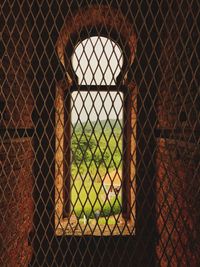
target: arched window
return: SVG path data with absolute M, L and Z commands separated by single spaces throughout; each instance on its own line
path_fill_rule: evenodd
M 55 226 L 57 235 L 127 235 L 135 233 L 135 171 L 136 149 L 135 141 L 136 129 L 136 121 L 135 114 L 136 104 L 135 85 L 125 85 L 125 76 L 132 61 L 134 49 L 131 44 L 133 37 L 123 36 L 127 31 L 122 28 L 121 38 L 118 38 L 119 32 L 114 29 L 108 32 L 99 27 L 82 29 L 71 36 L 67 43 L 68 36 L 64 30 L 62 38 L 58 43 L 58 55 L 66 70 L 66 80 L 57 85 L 56 108 L 56 195 L 55 199 L 56 207 Z M 65 39 L 66 47 L 62 46 Z M 132 39 L 125 41 L 127 37 Z

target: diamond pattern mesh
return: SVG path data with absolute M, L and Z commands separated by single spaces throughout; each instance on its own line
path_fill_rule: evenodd
M 199 140 L 200 132 L 199 49 L 199 14 L 200 6 L 198 1 L 90 1 L 3 1 L 0 6 L 1 17 L 0 108 L 0 266 L 165 266 L 200 266 L 200 216 L 199 212 L 200 198 L 200 145 Z
M 64 134 L 61 123 L 57 128 L 58 133 L 62 128 L 62 133 L 57 136 L 57 158 L 62 157 L 65 142 L 65 138 L 70 140 L 66 148 L 71 155 L 66 163 L 69 166 L 70 170 L 61 167 L 63 172 L 62 176 L 58 175 L 61 171 L 57 161 L 56 160 L 57 168 L 56 184 L 57 194 L 56 198 L 57 206 L 57 216 L 58 232 L 75 233 L 80 235 L 85 234 L 104 234 L 108 235 L 117 234 L 131 234 L 133 231 L 133 219 L 129 226 L 126 224 L 121 213 L 124 205 L 127 205 L 127 199 L 122 199 L 123 183 L 123 177 L 126 173 L 123 165 L 125 161 L 126 147 L 123 143 L 122 136 L 126 134 L 122 127 L 126 122 L 122 116 L 125 100 L 122 93 L 118 92 L 98 91 L 81 91 L 80 90 L 67 94 L 71 101 L 71 108 L 67 107 L 71 114 L 70 118 L 71 120 L 70 125 L 71 135 L 69 132 Z M 69 197 L 68 211 L 63 211 L 63 207 L 65 199 Z M 136 202 L 132 199 L 132 218 L 135 212 L 134 207 Z M 135 194 L 134 180 L 130 180 L 131 188 Z M 66 186 L 62 178 L 66 176 L 69 181 Z M 58 110 L 58 122 L 62 114 L 62 109 Z M 66 190 L 66 194 L 63 199 L 63 194 Z M 65 213 L 63 217 L 62 212 Z

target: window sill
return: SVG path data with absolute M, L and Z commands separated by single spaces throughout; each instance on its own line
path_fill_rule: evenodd
M 125 221 L 122 217 L 121 215 L 112 216 L 106 217 L 105 218 L 105 223 L 101 223 L 101 222 L 104 218 L 102 217 L 99 219 L 92 219 L 86 220 L 81 219 L 78 221 L 76 216 L 71 214 L 70 218 L 65 218 L 60 220 L 56 227 L 56 235 L 59 236 L 67 235 L 72 236 L 70 235 L 77 236 L 118 236 L 116 235 L 124 236 L 135 235 L 135 230 L 134 223 L 131 221 Z M 110 223 L 107 222 L 110 220 Z M 112 222 L 113 219 L 113 224 Z

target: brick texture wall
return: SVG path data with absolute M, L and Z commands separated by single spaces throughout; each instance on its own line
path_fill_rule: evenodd
M 19 266 L 27 266 L 30 259 L 32 250 L 28 243 L 28 235 L 32 228 L 33 206 L 32 196 L 33 186 L 32 166 L 33 161 L 32 138 L 28 136 L 26 130 L 32 129 L 32 122 L 31 118 L 33 107 L 33 100 L 31 90 L 31 83 L 32 81 L 30 67 L 30 61 L 32 49 L 29 26 L 26 19 L 29 11 L 29 6 L 25 3 L 20 6 L 18 2 L 3 1 L 1 8 L 1 26 L 3 26 L 1 42 L 1 48 L 2 56 L 0 64 L 1 69 L 0 100 L 1 105 L 0 116 L 0 266 L 16 267 Z
M 0 230 L 0 246 L 1 250 L 0 265 L 3 266 L 15 267 L 20 266 L 27 266 L 30 259 L 32 249 L 31 248 L 28 243 L 28 236 L 32 226 L 33 208 L 32 194 L 33 184 L 32 171 L 33 155 L 32 146 L 30 138 L 25 138 L 19 139 L 6 140 L 0 148 L 0 162 L 3 169 L 0 180 L 0 211 L 1 215 Z
M 199 118 L 200 102 L 197 80 L 197 71 L 198 61 L 196 53 L 196 45 L 198 38 L 198 34 L 197 25 L 195 24 L 196 8 L 191 6 L 190 9 L 186 2 L 181 6 L 174 1 L 164 23 L 161 37 L 162 41 L 160 62 L 161 74 L 161 81 L 158 90 L 157 112 L 158 116 L 158 127 L 160 136 L 157 140 L 156 169 L 157 205 L 156 203 L 158 238 L 157 255 L 158 261 L 160 266 L 200 266 L 200 245 L 199 241 L 200 231 L 199 225 L 200 217 L 199 207 L 200 201 L 199 191 L 200 185 L 200 166 L 199 162 L 200 154 L 199 141 L 200 131 L 200 122 Z
M 13 18 L 13 14 L 8 12 L 14 12 L 8 9 L 2 17 L 8 19 L 9 23 L 11 20 L 13 24 L 4 22 L 8 26 L 3 28 L 2 35 L 2 40 L 1 44 L 3 53 L 2 60 L 0 64 L 1 70 L 1 82 L 0 99 L 2 108 L 1 113 L 1 118 L 0 123 L 1 127 L 14 128 L 28 128 L 32 126 L 31 116 L 33 108 L 33 98 L 31 93 L 31 89 L 32 74 L 30 68 L 30 58 L 33 51 L 31 41 L 29 29 L 24 17 L 23 14 L 19 14 L 17 19 Z
M 200 181 L 199 177 L 200 169 L 199 163 L 200 153 L 194 144 L 190 144 L 172 139 L 167 139 L 160 138 L 157 142 L 158 148 L 156 165 L 157 163 L 157 205 L 158 223 L 159 239 L 157 252 L 161 267 L 162 266 L 199 266 L 200 245 L 199 238 L 200 229 L 199 226 L 199 210 L 200 200 L 199 196 Z

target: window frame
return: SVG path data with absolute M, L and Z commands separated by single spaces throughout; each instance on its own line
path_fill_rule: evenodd
M 130 148 L 131 128 L 131 98 L 127 96 L 129 96 L 126 86 L 120 86 L 118 89 L 116 85 L 108 86 L 94 86 L 81 85 L 77 86 L 72 86 L 69 93 L 66 89 L 64 95 L 64 143 L 63 148 L 64 152 L 63 169 L 63 182 L 64 186 L 63 195 L 64 204 L 63 213 L 64 218 L 69 218 L 71 213 L 70 209 L 71 203 L 71 195 L 70 184 L 71 176 L 70 169 L 71 159 L 70 157 L 71 153 L 71 149 L 69 144 L 71 144 L 71 93 L 75 91 L 81 92 L 90 91 L 94 91 L 103 92 L 107 91 L 114 92 L 122 92 L 124 104 L 123 105 L 123 118 L 122 141 L 122 196 L 122 216 L 126 221 L 130 219 L 131 208 L 130 184 L 130 154 L 131 146 Z

